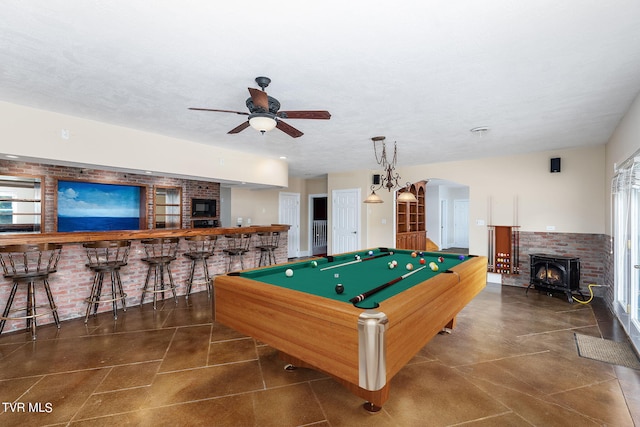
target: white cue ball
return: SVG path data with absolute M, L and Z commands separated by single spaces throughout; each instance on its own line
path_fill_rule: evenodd
M 293 274 L 293 270 L 289 268 L 285 270 L 285 275 L 288 277 L 292 277 L 294 273 Z

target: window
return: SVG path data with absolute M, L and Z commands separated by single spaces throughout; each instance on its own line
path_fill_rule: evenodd
M 4 176 L 0 174 L 0 233 L 27 233 L 40 232 L 42 220 L 41 183 L 42 179 L 38 177 Z
M 154 228 L 167 228 L 174 229 L 181 228 L 182 221 L 181 196 L 181 187 L 166 187 L 156 186 L 154 193 Z
M 614 245 L 614 274 L 615 292 L 614 311 L 630 337 L 636 349 L 640 348 L 640 151 L 619 166 L 612 183 L 612 206 L 614 211 L 612 216 Z

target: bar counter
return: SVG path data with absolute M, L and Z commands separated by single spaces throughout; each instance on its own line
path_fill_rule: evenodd
M 209 270 L 212 277 L 226 273 L 228 260 L 222 251 L 226 246 L 226 235 L 242 233 L 280 232 L 279 248 L 275 250 L 276 263 L 287 262 L 288 231 L 289 225 L 275 224 L 261 226 L 203 228 L 193 229 L 164 229 L 100 232 L 76 232 L 29 234 L 15 234 L 0 237 L 0 246 L 20 244 L 61 243 L 63 247 L 57 271 L 50 276 L 49 281 L 60 319 L 66 320 L 85 316 L 87 304 L 85 300 L 90 294 L 94 273 L 86 267 L 87 257 L 83 244 L 89 242 L 115 240 L 131 240 L 131 247 L 127 265 L 121 269 L 121 277 L 128 307 L 140 305 L 141 296 L 147 272 L 147 265 L 140 260 L 146 255 L 140 240 L 149 238 L 172 237 L 184 237 L 200 235 L 218 235 L 214 257 L 209 259 Z M 178 287 L 179 306 L 185 304 L 186 282 L 190 272 L 191 262 L 183 254 L 188 246 L 181 238 L 176 260 L 171 263 L 171 270 L 174 281 Z M 89 326 L 109 318 L 113 323 L 111 303 L 100 303 L 97 318 L 90 317 Z M 254 235 L 250 251 L 246 256 L 245 268 L 251 268 L 258 265 L 260 251 L 253 248 L 258 244 L 258 237 Z M 0 311 L 8 300 L 12 284 L 5 277 L 0 277 Z M 206 285 L 202 279 L 201 268 L 197 267 L 192 293 L 206 290 Z M 25 321 L 7 321 L 3 334 L 25 328 Z M 27 298 L 25 288 L 21 286 L 14 299 L 14 307 L 24 306 Z M 36 291 L 38 304 L 46 302 L 48 298 L 39 284 Z M 38 324 L 42 325 L 55 322 L 49 314 L 38 318 Z M 165 303 L 175 305 L 171 292 L 167 292 Z M 118 322 L 126 320 L 126 314 L 120 311 Z M 148 296 L 143 303 L 153 311 Z M 241 269 L 234 266 L 233 270 Z
M 274 224 L 270 225 L 261 225 L 241 227 L 228 227 L 184 229 L 163 229 L 141 230 L 121 231 L 99 232 L 76 232 L 54 233 L 14 234 L 12 235 L 0 236 L 0 246 L 19 244 L 58 243 L 62 244 L 114 240 L 138 240 L 150 238 L 171 237 L 184 237 L 198 235 L 220 235 L 242 233 L 271 232 L 269 231 L 287 232 L 290 226 L 282 224 Z

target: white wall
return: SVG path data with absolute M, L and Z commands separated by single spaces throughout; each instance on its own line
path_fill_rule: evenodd
M 611 197 L 610 186 L 612 178 L 615 173 L 615 165 L 621 163 L 637 151 L 640 150 L 640 93 L 635 99 L 625 117 L 623 118 L 606 146 L 606 172 L 605 185 L 607 189 L 607 196 L 605 200 L 606 229 L 608 233 L 611 233 Z
M 231 191 L 231 218 L 232 226 L 235 226 L 237 217 L 242 217 L 245 221 L 250 217 L 253 225 L 263 225 L 277 223 L 279 219 L 279 192 L 300 193 L 300 209 L 301 213 L 300 222 L 300 246 L 303 253 L 309 249 L 309 240 L 308 236 L 309 228 L 308 220 L 309 216 L 308 194 L 327 193 L 327 178 L 302 179 L 291 177 L 287 187 L 278 189 L 267 189 L 255 190 L 238 187 L 233 187 Z
M 170 176 L 195 177 L 200 180 L 210 179 L 214 181 L 227 180 L 284 187 L 288 186 L 288 164 L 283 160 L 269 158 L 145 132 L 80 118 L 21 106 L 4 102 L 0 102 L 0 125 L 0 154 L 11 154 L 19 156 L 25 161 L 38 161 L 43 158 L 48 163 L 70 165 L 76 164 L 95 165 L 107 169 L 111 168 L 124 169 L 139 173 L 150 171 Z M 62 138 L 61 129 L 69 130 L 68 139 Z
M 422 165 L 398 168 L 403 181 L 414 182 L 435 177 L 469 186 L 469 232 L 470 254 L 487 255 L 487 225 L 520 225 L 522 231 L 547 231 L 547 226 L 553 226 L 556 232 L 571 233 L 593 233 L 600 234 L 605 232 L 605 146 L 532 153 L 531 154 Z M 386 203 L 366 206 L 362 229 L 367 230 L 361 241 L 361 247 L 394 246 L 392 221 L 394 215 L 392 197 L 386 191 L 381 194 Z M 361 186 L 363 194 L 368 194 L 371 171 L 364 170 L 355 172 L 328 175 L 329 190 Z M 550 161 L 553 157 L 562 157 L 562 173 L 549 173 Z M 477 219 L 485 221 L 483 226 L 476 226 Z M 384 218 L 388 220 L 385 225 L 379 221 Z

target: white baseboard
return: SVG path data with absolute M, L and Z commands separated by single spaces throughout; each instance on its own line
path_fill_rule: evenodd
M 502 276 L 501 274 L 488 272 L 487 275 L 487 282 L 489 283 L 502 284 Z

